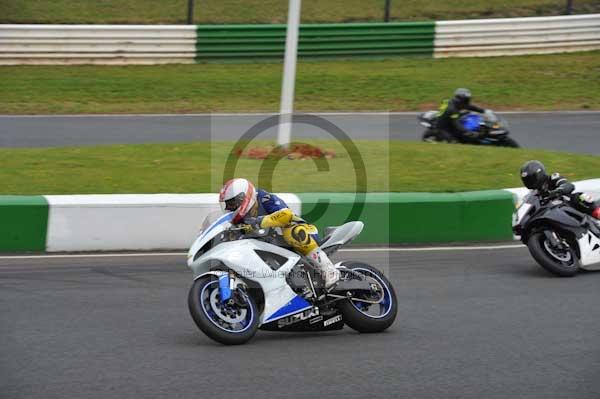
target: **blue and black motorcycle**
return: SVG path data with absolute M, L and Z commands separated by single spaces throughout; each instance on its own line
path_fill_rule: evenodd
M 483 114 L 465 111 L 461 116 L 459 120 L 462 125 L 467 131 L 484 133 L 475 139 L 464 140 L 449 136 L 447 133 L 439 131 L 436 127 L 438 115 L 438 111 L 429 111 L 418 115 L 418 122 L 427 129 L 423 134 L 422 140 L 426 142 L 437 143 L 456 143 L 480 145 L 488 145 L 505 147 L 520 148 L 519 144 L 509 136 L 509 130 L 508 123 L 492 111 L 488 111 Z

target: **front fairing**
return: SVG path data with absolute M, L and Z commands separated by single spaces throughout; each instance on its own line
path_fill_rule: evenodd
M 421 125 L 428 128 L 433 126 L 437 117 L 437 111 L 428 111 L 418 115 L 417 119 Z
M 225 213 L 218 211 L 210 214 L 206 217 L 198 237 L 196 239 L 188 252 L 187 262 L 189 267 L 205 252 L 210 249 L 211 244 L 220 237 L 223 232 L 231 226 L 231 221 L 233 217 L 233 213 L 229 212 Z
M 546 225 L 553 226 L 560 230 L 572 232 L 576 237 L 580 236 L 585 229 L 585 215 L 573 208 L 563 199 L 558 199 L 548 202 L 541 202 L 537 191 L 533 191 L 523 199 L 523 206 L 528 204 L 532 207 L 516 225 L 513 218 L 513 231 L 518 235 L 517 233 L 526 233 L 525 240 L 529 232 L 535 226 Z
M 479 114 L 474 112 L 470 112 L 460 117 L 460 122 L 462 126 L 466 131 L 471 132 L 475 132 L 479 131 L 483 120 Z
M 488 135 L 492 137 L 500 138 L 508 135 L 510 129 L 507 121 L 500 117 L 495 113 L 491 112 L 483 115 L 483 123 L 488 131 Z
M 515 209 L 513 213 L 512 223 L 512 227 L 513 231 L 516 236 L 520 236 L 524 228 L 528 223 L 532 215 L 534 215 L 539 207 L 539 201 L 537 197 L 535 192 L 530 192 L 517 202 Z

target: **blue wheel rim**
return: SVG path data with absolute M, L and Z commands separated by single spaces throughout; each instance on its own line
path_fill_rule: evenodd
M 210 302 L 210 297 L 214 291 L 219 289 L 218 281 L 215 280 L 210 282 L 203 287 L 200 293 L 199 297 L 201 308 L 205 315 L 215 326 L 224 331 L 231 333 L 242 333 L 249 329 L 253 323 L 254 319 L 254 310 L 245 294 L 242 296 L 245 298 L 247 306 L 246 308 L 247 312 L 245 318 L 236 323 L 230 323 L 220 317 L 213 308 Z M 229 324 L 228 328 L 222 324 Z
M 382 318 L 388 315 L 391 310 L 393 306 L 393 299 L 391 293 L 391 291 L 388 286 L 378 274 L 368 269 L 364 268 L 352 268 L 351 271 L 361 271 L 378 281 L 378 283 L 382 286 L 384 293 L 382 300 L 376 304 L 368 304 L 364 302 L 355 302 L 350 299 L 350 303 L 360 312 L 366 316 L 372 318 L 377 319 Z M 379 306 L 379 315 L 373 315 L 366 312 L 373 306 Z

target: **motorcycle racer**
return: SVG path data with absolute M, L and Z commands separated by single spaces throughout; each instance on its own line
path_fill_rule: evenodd
M 318 232 L 316 227 L 294 214 L 284 201 L 276 195 L 255 187 L 249 180 L 241 178 L 235 178 L 226 182 L 219 192 L 219 201 L 223 210 L 234 212 L 232 223 L 242 225 L 249 231 L 261 228 L 278 227 L 282 228 L 283 238 L 294 250 L 308 258 L 321 273 L 324 279 L 326 288 L 332 287 L 340 278 L 340 273 L 326 254 L 320 247 L 318 243 Z
M 467 110 L 482 113 L 487 111 L 471 103 L 471 92 L 465 88 L 459 88 L 454 93 L 454 97 L 441 103 L 438 114 L 437 129 L 441 132 L 445 133 L 448 137 L 449 141 L 474 140 L 480 137 L 480 132 L 469 131 L 463 127 L 460 121 L 461 112 Z
M 520 174 L 523 183 L 529 190 L 536 190 L 541 194 L 547 198 L 557 198 L 561 196 L 568 196 L 573 207 L 582 212 L 590 215 L 597 219 L 600 219 L 600 203 L 594 201 L 590 195 L 582 193 L 574 193 L 575 186 L 558 173 L 548 175 L 543 164 L 536 160 L 529 160 L 521 167 Z

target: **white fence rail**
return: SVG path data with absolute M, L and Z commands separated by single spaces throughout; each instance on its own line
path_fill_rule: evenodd
M 552 53 L 593 50 L 600 49 L 600 14 L 548 17 L 470 20 L 462 21 L 441 21 L 436 23 L 435 48 L 434 54 L 435 58 L 456 57 L 477 57 L 511 55 Z
M 196 27 L 192 25 L 179 26 L 143 25 L 0 25 L 0 65 L 35 64 L 146 64 L 175 63 L 193 63 L 196 52 Z
M 41 64 L 136 64 L 193 63 L 195 59 L 197 37 L 195 25 L 0 25 L 0 65 Z M 571 16 L 447 21 L 437 22 L 434 46 L 434 58 L 454 57 L 476 57 L 567 52 L 600 49 L 600 14 Z

